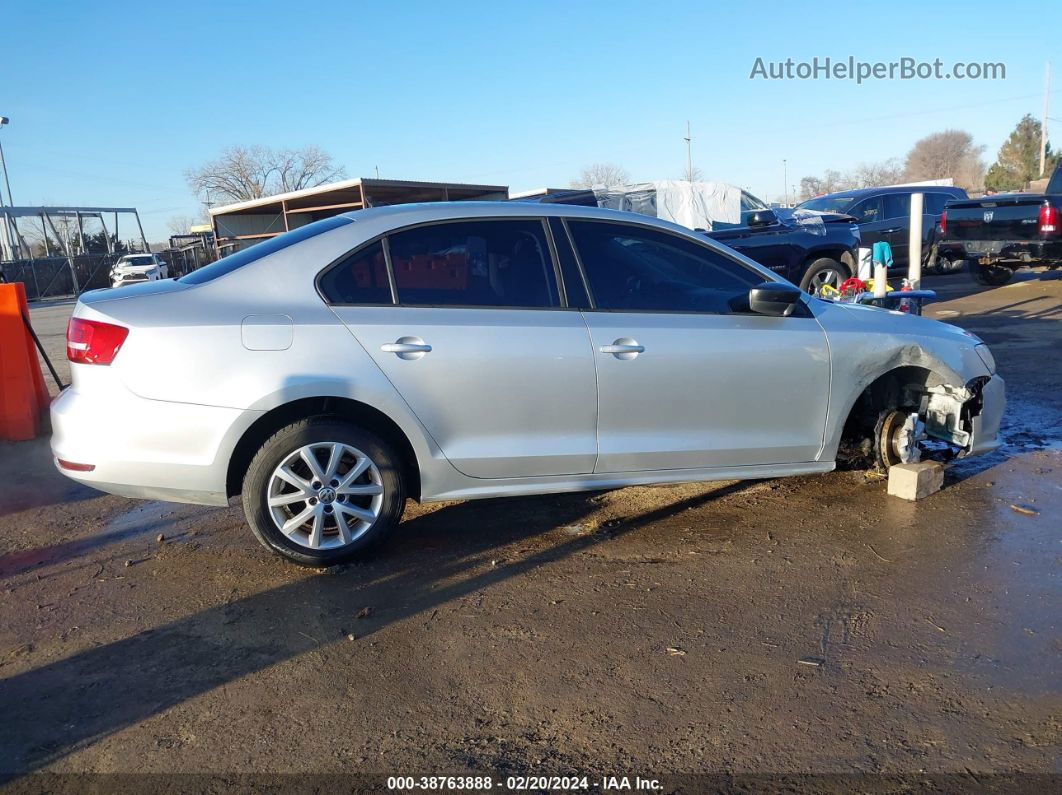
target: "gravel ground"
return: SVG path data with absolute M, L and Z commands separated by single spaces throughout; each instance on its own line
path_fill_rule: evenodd
M 0 446 L 0 450 L 0 771 L 31 789 L 44 781 L 25 772 L 342 773 L 412 775 L 465 771 L 494 774 L 642 775 L 667 781 L 682 772 L 947 774 L 972 787 L 994 772 L 1062 773 L 1062 419 L 1058 346 L 1062 345 L 1062 282 L 1025 272 L 1012 286 L 975 292 L 965 275 L 930 280 L 944 298 L 930 313 L 969 328 L 990 342 L 1008 386 L 1007 445 L 995 454 L 949 467 L 945 491 L 917 504 L 886 497 L 884 480 L 856 472 L 780 480 L 623 489 L 613 492 L 411 506 L 394 541 L 366 562 L 319 574 L 290 565 L 262 550 L 246 528 L 238 504 L 222 509 L 128 500 L 84 488 L 54 473 L 45 441 Z M 33 322 L 62 365 L 62 335 L 69 304 L 33 308 Z

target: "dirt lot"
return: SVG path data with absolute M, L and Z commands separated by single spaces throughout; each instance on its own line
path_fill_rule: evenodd
M 366 563 L 318 574 L 287 564 L 257 546 L 239 511 L 126 500 L 77 486 L 53 472 L 45 441 L 0 447 L 0 768 L 16 776 L 28 771 L 163 772 L 340 772 L 411 775 L 451 772 L 672 776 L 678 772 L 767 773 L 801 772 L 952 773 L 973 784 L 992 771 L 1062 772 L 1062 374 L 1062 282 L 1025 273 L 1017 284 L 975 293 L 965 274 L 929 282 L 945 296 L 931 314 L 972 329 L 992 345 L 1010 395 L 1006 448 L 991 456 L 951 466 L 945 491 L 917 505 L 886 497 L 884 481 L 854 473 L 771 481 L 628 489 L 609 493 L 411 506 L 395 541 Z M 57 352 L 69 306 L 34 309 L 34 323 Z

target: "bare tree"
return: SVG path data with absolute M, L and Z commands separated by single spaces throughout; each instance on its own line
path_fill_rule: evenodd
M 703 181 L 703 173 L 700 167 L 688 165 L 683 169 L 683 173 L 681 178 L 683 181 L 694 182 Z
M 827 169 L 821 177 L 811 176 L 805 176 L 800 181 L 800 200 L 802 201 L 826 194 L 849 189 L 853 187 L 850 177 L 836 170 Z
M 294 191 L 331 182 L 345 177 L 345 171 L 342 166 L 337 166 L 332 156 L 316 146 L 308 146 L 298 150 L 286 149 L 275 152 L 273 159 L 280 193 Z
M 187 234 L 191 226 L 198 224 L 203 223 L 203 219 L 185 215 L 183 216 L 174 216 L 170 218 L 167 224 L 170 233 L 174 235 L 180 235 Z
M 974 145 L 971 134 L 960 130 L 946 130 L 924 137 L 915 143 L 906 158 L 904 177 L 906 181 L 921 181 L 953 178 L 956 185 L 968 189 L 978 188 L 984 183 L 985 163 L 980 159 L 985 147 Z
M 571 188 L 588 188 L 596 186 L 611 187 L 630 183 L 630 174 L 622 167 L 612 163 L 595 163 L 582 169 L 578 177 L 570 181 Z
M 323 184 L 343 178 L 345 174 L 343 167 L 336 165 L 332 156 L 314 145 L 296 149 L 275 150 L 261 146 L 234 146 L 224 150 L 218 159 L 186 172 L 186 178 L 193 193 L 207 201 L 242 201 Z
M 853 183 L 852 187 L 867 188 L 893 185 L 904 181 L 904 168 L 897 158 L 891 158 L 875 163 L 863 163 L 856 167 L 851 173 L 848 180 Z

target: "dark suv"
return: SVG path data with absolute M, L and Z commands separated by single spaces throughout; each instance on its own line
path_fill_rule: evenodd
M 896 271 L 906 271 L 909 265 L 908 257 L 911 195 L 917 192 L 924 193 L 924 201 L 922 231 L 923 235 L 923 264 L 929 263 L 933 252 L 933 244 L 938 240 L 940 215 L 948 201 L 966 199 L 968 194 L 962 188 L 943 186 L 906 186 L 859 189 L 829 194 L 803 202 L 797 207 L 820 212 L 841 213 L 854 217 L 859 227 L 862 247 L 870 247 L 876 242 L 888 242 L 892 250 Z M 950 269 L 951 262 L 942 262 L 939 269 L 947 273 Z M 961 268 L 963 260 L 959 258 L 955 268 Z

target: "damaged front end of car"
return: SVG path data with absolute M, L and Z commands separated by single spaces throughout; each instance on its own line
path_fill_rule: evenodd
M 896 464 L 917 462 L 931 445 L 923 445 L 930 440 L 939 443 L 933 451 L 934 457 L 953 458 L 985 453 L 1000 446 L 999 427 L 1005 402 L 1003 380 L 997 375 L 982 375 L 958 385 L 945 382 L 931 371 L 916 367 L 903 367 L 882 376 L 865 389 L 848 419 L 838 455 L 839 459 L 866 462 L 867 458 L 883 470 Z

